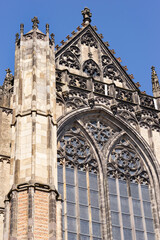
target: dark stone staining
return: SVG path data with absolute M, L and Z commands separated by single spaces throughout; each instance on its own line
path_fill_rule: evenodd
M 36 101 L 36 95 L 33 95 L 32 98 L 33 101 Z
M 20 172 L 20 160 L 17 159 L 15 162 L 15 184 L 19 184 L 18 183 Z

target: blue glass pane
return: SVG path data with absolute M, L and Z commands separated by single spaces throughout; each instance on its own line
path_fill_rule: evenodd
M 92 216 L 92 220 L 94 221 L 98 221 L 99 223 L 100 219 L 100 215 L 99 217 L 100 212 L 99 209 L 93 208 L 91 208 Z
M 89 234 L 89 222 L 88 221 L 80 220 L 80 233 L 83 234 Z
M 58 184 L 58 190 L 61 195 L 61 196 L 63 200 L 63 184 L 59 183 Z
M 129 207 L 128 198 L 120 197 L 121 205 L 121 211 L 124 213 L 129 213 Z
M 96 174 L 90 173 L 89 174 L 89 179 L 90 185 L 90 189 L 97 190 L 98 190 L 97 176 Z
M 152 218 L 151 205 L 149 202 L 143 202 L 144 213 L 145 217 Z
M 124 196 L 127 197 L 128 196 L 127 187 L 127 183 L 124 181 L 119 180 L 119 184 L 120 196 Z
M 115 225 L 119 226 L 119 213 L 113 212 L 111 212 L 111 216 L 112 224 Z
M 134 220 L 135 224 L 135 228 L 138 230 L 144 230 L 143 225 L 142 218 L 140 217 L 136 217 L 135 215 Z
M 87 187 L 86 180 L 86 172 L 80 171 L 78 171 L 78 183 L 79 187 L 83 187 L 86 188 Z
M 68 240 L 77 240 L 77 234 L 72 233 L 68 232 Z M 64 237 L 63 239 L 65 239 Z
M 80 218 L 83 219 L 89 220 L 87 219 L 89 219 L 88 216 L 88 207 L 80 205 L 79 207 L 80 213 Z
M 116 180 L 112 178 L 108 178 L 108 179 L 109 193 L 112 194 L 117 194 L 116 185 Z
M 58 166 L 58 182 L 64 183 L 63 182 L 63 167 L 62 166 Z
M 141 213 L 141 208 L 140 201 L 138 200 L 132 200 L 133 206 L 133 210 L 135 215 L 139 216 L 143 215 Z
M 125 229 L 124 227 L 123 231 L 124 235 L 124 240 L 132 240 L 132 233 L 131 229 Z
M 94 236 L 101 237 L 101 233 L 100 224 L 92 222 L 92 231 Z
M 149 188 L 147 185 L 141 185 L 142 197 L 143 200 L 146 201 L 150 201 Z
M 66 184 L 69 184 L 74 185 L 74 169 L 68 168 L 66 168 Z
M 155 234 L 149 233 L 147 233 L 147 236 L 148 240 L 155 240 Z
M 91 206 L 94 207 L 92 206 L 96 207 L 99 207 L 98 194 L 98 192 L 94 191 L 91 190 L 90 192 Z
M 112 228 L 113 240 L 121 240 L 120 229 L 121 228 L 117 227 L 112 226 Z
M 67 196 L 67 201 L 74 202 L 75 204 L 75 187 L 67 185 L 66 184 Z
M 85 189 L 79 188 L 79 203 L 81 204 L 88 205 L 87 193 L 87 189 Z
M 130 185 L 131 194 L 132 198 L 134 198 L 139 199 L 139 193 L 138 184 L 132 183 Z
M 124 214 L 122 214 L 123 227 L 127 228 L 131 228 L 130 217 L 130 215 Z
M 145 240 L 144 236 L 144 232 L 140 231 L 136 231 L 136 240 Z
M 90 240 L 90 237 L 89 236 L 81 235 L 80 236 L 80 240 Z M 69 239 L 68 238 L 68 240 L 69 240 Z
M 76 219 L 75 218 L 67 217 L 67 227 L 68 231 L 75 232 L 76 232 L 76 228 L 77 224 L 76 223 Z
M 113 195 L 110 195 L 110 207 L 112 211 L 118 211 L 118 205 L 117 200 L 117 196 Z
M 70 216 L 75 217 L 76 215 L 76 213 L 75 204 L 69 203 L 67 201 L 67 215 Z
M 151 232 L 152 233 L 153 232 L 154 234 L 154 230 L 153 221 L 152 219 L 145 219 L 146 224 L 146 228 L 147 232 Z

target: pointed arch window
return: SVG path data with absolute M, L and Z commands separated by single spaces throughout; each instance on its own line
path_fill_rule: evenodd
M 111 220 L 113 240 L 154 240 L 155 238 L 154 226 L 152 213 L 150 193 L 149 179 L 146 171 L 145 171 L 140 157 L 127 138 L 121 138 L 112 151 L 109 158 L 108 165 L 108 185 L 110 208 Z
M 93 77 L 97 77 L 100 76 L 100 70 L 96 62 L 91 59 L 90 59 L 86 61 L 85 61 L 83 65 L 83 72 L 84 72 L 88 75 Z
M 98 178 L 98 168 L 96 159 L 95 159 L 93 151 L 80 129 L 75 124 L 71 129 L 67 131 L 61 139 L 58 144 L 58 189 L 62 196 L 63 202 L 62 218 L 63 220 L 63 239 L 68 240 L 73 240 L 77 239 L 86 240 L 101 240 L 101 227 L 100 206 L 99 201 Z

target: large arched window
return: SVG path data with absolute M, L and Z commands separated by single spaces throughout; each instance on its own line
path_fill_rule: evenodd
M 108 240 L 155 240 L 155 234 L 150 191 L 150 183 L 141 154 L 139 154 L 135 146 L 131 141 L 127 134 L 122 134 L 123 130 L 108 119 L 102 115 L 90 114 L 73 123 L 71 126 L 65 127 L 67 129 L 62 133 L 58 143 L 58 191 L 62 194 L 63 204 L 62 216 L 63 222 L 63 240 L 101 240 L 107 234 Z
M 93 151 L 80 128 L 74 124 L 70 130 L 66 131 L 64 135 L 60 140 L 58 144 L 58 189 L 62 196 L 63 202 L 62 216 L 63 222 L 63 239 L 68 240 L 75 240 L 79 239 L 84 240 L 101 240 L 101 223 L 98 184 L 98 169 L 97 162 L 94 155 Z
M 149 179 L 147 173 L 144 168 L 141 158 L 137 153 L 127 137 L 122 137 L 113 149 L 109 157 L 108 165 L 108 184 L 109 196 L 111 219 L 113 240 L 154 240 L 155 236 L 151 203 Z

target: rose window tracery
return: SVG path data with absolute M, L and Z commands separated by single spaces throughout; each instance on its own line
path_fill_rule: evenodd
M 114 130 L 109 126 L 106 125 L 100 121 L 92 120 L 86 124 L 86 127 L 87 129 L 92 135 L 98 144 L 98 146 L 99 146 L 101 150 L 105 144 L 108 140 L 110 138 L 115 134 L 115 130 Z
M 59 162 L 63 162 L 65 158 L 65 161 L 68 166 L 69 165 L 73 166 L 76 165 L 80 168 L 85 168 L 86 166 L 90 168 L 91 169 L 96 169 L 97 167 L 97 162 L 94 157 L 94 155 L 91 148 L 83 135 L 80 129 L 81 128 L 73 127 L 72 126 L 71 130 L 67 131 L 64 136 L 63 136 L 59 142 L 58 147 L 58 160 Z
M 141 158 L 140 157 L 136 152 L 127 138 L 122 138 L 117 144 L 110 154 L 110 158 L 108 164 L 108 175 L 118 175 L 119 177 L 123 177 L 128 178 L 132 180 L 138 180 L 138 179 L 143 182 L 148 182 L 148 176 L 142 164 Z

